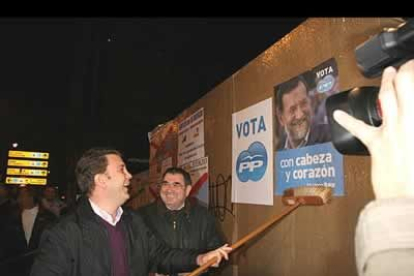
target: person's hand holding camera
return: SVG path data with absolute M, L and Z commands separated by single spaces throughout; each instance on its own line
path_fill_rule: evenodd
M 410 60 L 400 67 L 398 71 L 392 67 L 385 69 L 383 73 L 381 86 L 379 96 L 382 111 L 383 121 L 381 126 L 377 127 L 370 126 L 340 110 L 336 110 L 333 115 L 336 121 L 361 141 L 368 149 L 372 157 L 372 164 L 371 171 L 373 187 L 376 198 L 409 197 L 414 197 L 414 162 L 410 161 L 414 158 L 414 60 Z

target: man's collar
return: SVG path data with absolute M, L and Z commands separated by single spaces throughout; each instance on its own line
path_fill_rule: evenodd
M 116 225 L 119 221 L 120 220 L 123 213 L 123 211 L 122 207 L 118 207 L 118 208 L 116 211 L 115 221 L 110 214 L 101 208 L 89 198 L 89 201 L 92 208 L 93 212 L 107 222 L 113 226 L 117 226 Z
M 161 198 L 158 198 L 156 202 L 158 212 L 161 214 L 165 214 L 169 213 L 174 212 L 180 213 L 181 211 L 186 213 L 187 215 L 190 213 L 191 205 L 190 201 L 187 197 L 182 208 L 178 210 L 169 210 L 165 205 Z
M 305 137 L 297 147 L 293 147 L 290 142 L 290 138 L 288 132 L 286 132 L 287 134 L 287 136 L 284 148 L 287 149 L 295 149 L 300 148 L 306 145 L 308 141 L 310 133 L 310 127 Z
M 39 209 L 39 205 L 35 205 L 33 208 L 29 209 L 23 209 L 24 214 L 25 213 L 34 214 L 38 213 Z

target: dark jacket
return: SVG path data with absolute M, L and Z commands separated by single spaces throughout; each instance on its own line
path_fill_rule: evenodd
M 64 275 L 83 276 L 97 275 L 102 276 L 111 276 L 112 270 L 108 235 L 101 219 L 93 211 L 87 198 L 82 198 L 73 212 L 67 215 L 52 229 L 43 234 L 40 246 L 40 251 L 36 257 L 32 270 L 32 276 Z M 130 276 L 147 276 L 151 265 L 155 265 L 159 268 L 159 272 L 166 274 L 181 271 L 195 269 L 197 253 L 193 252 L 180 250 L 173 250 L 157 239 L 145 225 L 139 216 L 125 208 L 120 221 L 126 235 L 127 260 L 130 270 Z
M 10 255 L 9 248 L 7 248 L 10 238 L 9 236 L 11 231 L 11 223 L 13 222 L 13 218 L 12 215 L 14 211 L 18 209 L 18 208 L 17 204 L 13 204 L 11 200 L 9 199 L 0 204 L 0 263 L 5 259 L 9 257 L 10 257 Z M 1 265 L 0 267 L 0 272 L 1 270 Z
M 35 219 L 29 243 L 26 240 L 22 220 L 22 210 L 17 209 L 18 207 L 12 212 L 8 219 L 7 223 L 4 227 L 2 233 L 4 240 L 2 244 L 3 251 L 7 253 L 7 257 L 0 262 L 5 264 L 0 266 L 0 270 L 7 271 L 11 275 L 29 275 L 30 269 L 32 265 L 35 251 L 38 247 L 43 231 L 55 223 L 58 218 L 52 213 L 38 205 L 39 210 Z
M 18 215 L 14 224 L 14 230 L 17 236 L 16 239 L 18 243 L 20 250 L 27 251 L 32 251 L 38 248 L 41 236 L 44 230 L 48 227 L 52 225 L 57 221 L 57 217 L 51 212 L 44 208 L 39 204 L 38 206 L 39 210 L 37 215 L 35 219 L 29 243 L 27 244 L 23 227 L 22 216 L 22 210 Z
M 173 248 L 180 248 L 197 250 L 197 252 L 201 253 L 215 249 L 225 244 L 223 236 L 216 223 L 215 218 L 206 208 L 198 204 L 195 198 L 191 201 L 187 199 L 184 207 L 178 211 L 169 211 L 161 199 L 139 209 L 136 211 L 143 216 L 145 222 L 152 231 Z

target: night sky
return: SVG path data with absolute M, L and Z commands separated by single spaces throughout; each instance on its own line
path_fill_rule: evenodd
M 73 181 L 73 164 L 84 150 L 93 146 L 112 146 L 122 151 L 127 159 L 131 157 L 145 159 L 149 158 L 148 132 L 158 125 L 172 119 L 202 96 L 249 62 L 305 20 L 301 18 L 121 18 L 42 19 L 38 18 L 21 19 L 2 18 L 0 22 L 0 112 L 2 127 L 0 143 L 1 173 L 4 177 L 7 152 L 15 141 L 19 143 L 18 150 L 49 151 L 51 156 L 49 183 L 65 186 L 67 182 Z M 132 173 L 147 169 L 148 165 L 127 164 Z

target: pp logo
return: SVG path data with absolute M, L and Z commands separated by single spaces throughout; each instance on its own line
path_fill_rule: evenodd
M 261 179 L 266 172 L 267 164 L 267 154 L 266 149 L 261 142 L 256 141 L 251 144 L 247 150 L 241 152 L 237 159 L 236 168 L 237 175 L 238 179 L 242 182 L 247 182 L 248 180 L 257 181 Z
M 331 75 L 327 75 L 317 83 L 317 92 L 320 93 L 325 93 L 331 90 L 334 86 L 336 81 L 335 82 L 335 78 Z

